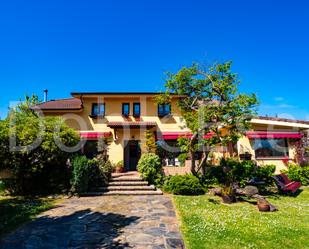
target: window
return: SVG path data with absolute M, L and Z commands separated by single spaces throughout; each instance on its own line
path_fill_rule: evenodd
M 97 116 L 105 116 L 105 104 L 103 103 L 97 104 L 99 103 L 93 103 L 92 106 L 92 116 L 96 117 Z
M 288 144 L 287 139 L 255 139 L 254 142 L 254 146 L 256 158 L 282 158 L 287 157 L 289 156 L 288 149 Z
M 140 117 L 140 103 L 134 103 L 133 106 L 133 116 L 136 117 Z
M 123 103 L 122 106 L 122 115 L 126 117 L 128 117 L 130 113 L 130 104 L 128 103 Z
M 158 107 L 158 115 L 159 117 L 163 117 L 171 114 L 171 105 L 169 104 L 159 104 Z

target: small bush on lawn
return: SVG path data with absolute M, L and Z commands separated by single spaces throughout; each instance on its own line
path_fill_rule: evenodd
M 91 170 L 91 168 L 88 161 L 89 161 L 86 156 L 76 156 L 75 158 L 74 156 L 72 163 L 73 169 L 72 173 L 71 186 L 72 184 L 71 191 L 74 193 L 78 193 L 78 194 L 86 192 L 88 189 L 89 178 Z
M 197 195 L 204 194 L 205 190 L 198 178 L 191 174 L 188 174 L 184 175 L 177 175 L 169 177 L 165 180 L 163 187 L 164 192 L 172 193 L 176 195 Z
M 140 160 L 139 160 L 137 168 L 139 173 L 141 173 L 142 177 L 146 180 L 151 184 L 159 184 L 162 179 L 162 167 L 160 159 L 156 154 L 152 153 L 147 153 L 142 155 Z
M 276 169 L 276 166 L 274 165 L 266 165 L 264 166 L 260 166 L 256 167 L 255 171 L 253 173 L 252 177 L 257 179 L 259 181 L 264 182 L 264 186 L 269 186 L 273 184 L 274 182 L 273 178 L 271 177 L 273 176 Z
M 288 170 L 282 170 L 282 174 L 283 173 L 287 174 L 288 178 L 293 181 L 298 181 L 302 183 L 304 186 L 309 185 L 309 166 L 305 166 L 303 167 L 296 165 L 291 164 L 289 165 L 288 166 Z
M 264 187 L 269 186 L 273 184 L 273 180 L 272 177 L 275 171 L 275 165 L 256 166 L 255 162 L 251 161 L 241 161 L 241 162 L 231 159 L 222 159 L 219 166 L 213 166 L 209 167 L 204 178 L 205 184 L 224 184 L 233 182 L 234 183 L 239 183 L 240 187 L 244 187 L 250 179 L 254 179 L 260 182 L 264 182 Z
M 242 161 L 240 162 L 233 159 L 222 159 L 220 163 L 220 165 L 222 168 L 221 179 L 218 179 L 218 182 L 221 184 L 236 182 L 242 187 L 244 187 L 249 179 L 251 178 L 256 166 L 254 162 L 252 161 Z

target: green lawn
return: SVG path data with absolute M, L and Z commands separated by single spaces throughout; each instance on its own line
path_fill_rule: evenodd
M 52 199 L 42 198 L 27 198 L 15 197 L 17 198 L 9 197 L 0 197 L 0 236 L 11 231 L 17 227 L 21 224 L 32 219 L 37 215 L 42 212 L 51 208 L 56 204 L 56 201 Z
M 252 204 L 244 202 L 230 205 L 220 204 L 221 198 L 207 195 L 203 196 L 175 196 L 174 198 L 182 224 L 182 230 L 187 248 L 191 249 L 214 248 L 218 248 L 222 249 L 227 248 L 278 248 L 282 249 L 287 248 L 309 248 L 309 188 L 303 188 L 303 192 L 296 197 L 269 197 L 268 200 L 278 207 L 279 211 L 272 213 L 262 213 L 258 211 L 256 206 Z

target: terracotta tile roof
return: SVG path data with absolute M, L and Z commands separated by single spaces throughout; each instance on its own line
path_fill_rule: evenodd
M 62 99 L 49 101 L 42 103 L 39 105 L 33 107 L 30 109 L 53 110 L 80 110 L 83 108 L 81 100 L 77 98 L 70 98 L 66 99 Z
M 301 120 L 296 120 L 283 118 L 269 117 L 264 116 L 260 116 L 258 117 L 257 118 L 257 119 L 266 120 L 274 121 L 287 122 L 293 123 L 308 124 L 309 126 L 309 121 Z
M 134 122 L 129 122 L 125 121 L 127 122 L 110 122 L 106 125 L 109 127 L 113 128 L 128 127 L 132 128 L 133 127 L 153 127 L 157 125 L 157 123 L 155 122 L 144 122 L 140 121 Z

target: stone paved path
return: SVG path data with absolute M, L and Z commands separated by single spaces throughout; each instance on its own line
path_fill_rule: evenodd
M 82 249 L 91 248 L 141 248 L 145 249 L 176 248 L 184 248 L 174 208 L 170 196 L 103 196 L 101 197 L 88 197 L 67 199 L 57 207 L 44 213 L 37 219 L 23 226 L 0 241 L 0 248 L 8 248 L 13 249 L 25 248 L 29 249 L 42 248 L 46 249 L 53 248 L 78 248 Z

